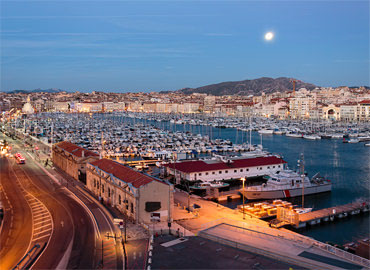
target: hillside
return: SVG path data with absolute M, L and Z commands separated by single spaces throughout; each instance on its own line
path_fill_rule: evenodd
M 223 82 L 200 87 L 196 88 L 186 88 L 177 91 L 185 94 L 198 93 L 203 93 L 210 94 L 218 96 L 223 95 L 259 95 L 263 92 L 267 93 L 292 91 L 293 86 L 290 78 L 282 77 L 274 79 L 274 78 L 263 77 L 258 79 L 248 80 L 227 82 Z M 316 86 L 312 84 L 303 82 L 298 80 L 296 84 L 296 89 L 305 88 L 312 91 Z

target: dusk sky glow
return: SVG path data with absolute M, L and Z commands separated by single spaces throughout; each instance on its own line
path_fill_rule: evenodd
M 1 92 L 17 89 L 54 88 L 69 90 L 91 91 L 96 90 L 113 92 L 175 90 L 185 87 L 196 87 L 218 82 L 251 79 L 262 77 L 292 77 L 321 86 L 352 86 L 369 85 L 369 1 L 168 1 L 21 1 L 5 1 L 1 0 Z M 267 32 L 274 33 L 273 39 L 268 42 L 264 39 Z

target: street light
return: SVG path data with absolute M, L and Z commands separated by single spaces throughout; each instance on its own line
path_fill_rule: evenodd
M 244 193 L 244 189 L 245 183 L 244 185 L 246 178 L 242 177 L 244 178 L 239 179 L 242 180 L 243 186 L 242 190 L 243 202 L 243 206 L 242 210 L 243 214 L 243 219 L 245 219 L 245 208 L 244 210 L 245 205 L 245 201 L 244 197 L 245 199 Z

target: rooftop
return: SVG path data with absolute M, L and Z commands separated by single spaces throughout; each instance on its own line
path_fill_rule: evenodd
M 98 154 L 89 150 L 85 149 L 70 142 L 66 141 L 61 141 L 63 142 L 56 143 L 55 146 L 62 149 L 67 152 L 77 157 L 82 157 L 82 154 L 83 152 L 85 157 L 95 156 L 99 156 Z
M 92 165 L 107 173 L 114 175 L 117 178 L 127 183 L 131 183 L 135 188 L 140 188 L 140 187 L 149 183 L 153 181 L 156 181 L 156 179 L 140 172 L 136 171 L 129 167 L 119 163 L 118 162 L 107 159 L 102 159 L 89 163 Z
M 288 163 L 282 159 L 275 156 L 269 156 L 267 157 L 258 157 L 254 158 L 234 159 L 229 162 L 225 162 L 220 160 L 204 161 L 201 160 L 197 161 L 187 161 L 167 164 L 163 166 L 165 166 L 173 169 L 174 168 L 179 171 L 187 173 L 201 172 L 208 171 L 222 170 L 253 167 L 268 165 L 281 164 Z

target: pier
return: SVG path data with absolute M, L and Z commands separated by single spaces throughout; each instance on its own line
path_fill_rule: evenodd
M 157 162 L 161 162 L 161 160 L 160 159 L 157 159 L 153 160 L 142 160 L 128 161 L 124 161 L 124 165 L 125 164 L 132 167 L 134 166 L 149 165 L 156 165 Z
M 369 212 L 370 208 L 370 200 L 365 200 L 338 206 L 332 207 L 310 212 L 302 214 L 299 214 L 291 210 L 278 207 L 277 220 L 280 222 L 275 224 L 276 227 L 279 227 L 290 224 L 296 228 L 303 228 L 309 225 L 316 225 L 322 222 L 327 222 L 341 219 L 346 217 L 350 215 L 357 215 L 361 213 Z
M 240 199 L 242 195 L 241 195 L 239 190 L 231 190 L 229 191 L 223 191 L 218 193 L 218 196 L 210 195 L 206 195 L 208 196 L 204 197 L 206 200 L 216 199 L 218 203 L 222 202 L 236 200 Z

